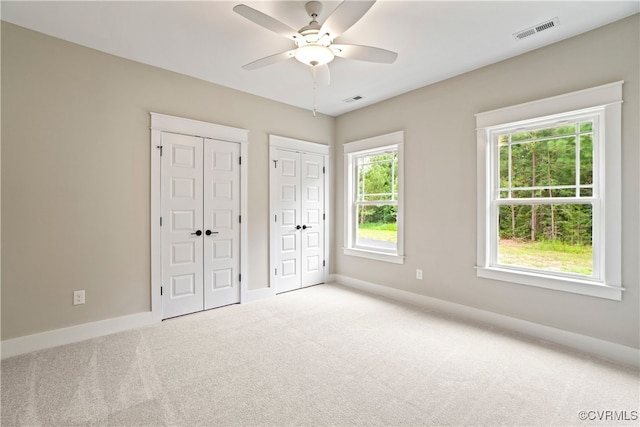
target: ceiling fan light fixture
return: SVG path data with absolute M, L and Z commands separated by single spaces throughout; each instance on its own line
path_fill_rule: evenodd
M 330 62 L 335 58 L 335 54 L 330 48 L 317 44 L 310 44 L 299 47 L 295 52 L 295 58 L 302 63 L 311 66 L 317 66 L 326 64 Z

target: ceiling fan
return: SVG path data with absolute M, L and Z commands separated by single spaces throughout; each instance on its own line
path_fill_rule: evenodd
M 327 17 L 321 26 L 316 19 L 322 11 L 322 4 L 317 1 L 310 1 L 305 4 L 305 9 L 311 18 L 311 22 L 297 31 L 274 18 L 243 4 L 236 5 L 233 10 L 247 19 L 263 27 L 282 35 L 295 43 L 295 48 L 290 50 L 265 57 L 244 65 L 244 69 L 251 70 L 269 65 L 292 58 L 312 67 L 315 81 L 316 67 L 326 78 L 325 84 L 328 84 L 328 63 L 333 61 L 335 57 L 380 63 L 394 63 L 398 53 L 376 47 L 346 44 L 335 44 L 334 40 L 362 18 L 375 2 L 375 1 L 344 1 Z

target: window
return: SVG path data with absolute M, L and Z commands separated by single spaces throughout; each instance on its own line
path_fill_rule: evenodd
M 478 115 L 478 276 L 488 278 L 618 300 L 621 300 L 620 235 L 620 122 L 621 82 Z
M 345 173 L 347 185 L 346 194 L 347 223 L 345 227 L 345 254 L 350 255 L 403 264 L 402 213 L 402 193 L 403 131 L 345 144 Z

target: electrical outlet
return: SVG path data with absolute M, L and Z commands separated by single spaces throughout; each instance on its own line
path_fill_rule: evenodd
M 423 278 L 423 273 L 422 269 L 416 269 L 416 279 L 422 280 Z
M 73 305 L 85 304 L 85 290 L 81 290 L 77 291 L 73 291 Z

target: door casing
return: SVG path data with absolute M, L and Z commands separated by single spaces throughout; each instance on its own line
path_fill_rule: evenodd
M 233 142 L 240 144 L 240 156 L 244 165 L 248 164 L 248 130 L 156 113 L 151 113 L 151 207 L 150 211 L 151 237 L 151 311 L 154 318 L 159 321 L 163 318 L 161 292 L 162 281 L 161 234 L 161 170 L 162 132 L 168 132 L 214 139 L 222 141 Z M 247 167 L 240 167 L 240 215 L 242 219 L 240 226 L 240 302 L 246 302 L 253 299 L 248 291 L 249 280 L 248 235 L 248 176 Z
M 328 277 L 330 269 L 329 255 L 330 241 L 330 223 L 331 219 L 329 213 L 331 212 L 330 197 L 330 146 L 322 144 L 290 138 L 274 135 L 269 135 L 270 155 L 269 161 L 270 175 L 270 216 L 269 220 L 270 226 L 270 285 L 269 289 L 271 294 L 275 295 L 277 289 L 276 285 L 277 281 L 277 277 L 275 273 L 278 260 L 278 250 L 276 238 L 278 234 L 278 225 L 275 220 L 277 212 L 277 201 L 274 190 L 274 173 L 273 160 L 277 159 L 276 150 L 284 150 L 302 153 L 307 153 L 319 155 L 324 157 L 325 173 L 323 174 L 324 178 L 324 210 L 325 214 L 324 227 L 324 259 L 325 263 L 324 270 L 324 282 Z

